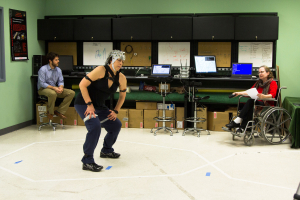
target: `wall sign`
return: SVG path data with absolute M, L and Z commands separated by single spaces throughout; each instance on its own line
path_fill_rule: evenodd
M 27 37 L 26 14 L 26 12 L 17 10 L 9 9 L 10 29 L 11 50 L 11 55 L 12 61 L 24 60 L 28 60 L 28 56 Z

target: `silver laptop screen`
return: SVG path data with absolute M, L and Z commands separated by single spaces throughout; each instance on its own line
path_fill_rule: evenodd
M 152 75 L 162 75 L 166 76 L 171 75 L 171 65 L 169 65 L 163 64 L 165 65 L 159 64 L 153 64 L 152 67 Z

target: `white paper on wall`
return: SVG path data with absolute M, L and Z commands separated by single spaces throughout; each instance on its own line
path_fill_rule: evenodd
M 84 42 L 83 45 L 83 65 L 92 65 L 90 66 L 97 65 L 104 65 L 107 58 L 109 54 L 113 49 L 113 43 L 111 42 Z
M 159 42 L 158 45 L 158 64 L 172 64 L 172 66 L 181 66 L 190 66 L 190 42 Z
M 259 67 L 263 65 L 265 65 L 271 68 L 272 67 L 273 49 L 273 43 L 271 42 L 239 42 L 239 47 L 238 62 L 241 63 L 253 63 L 253 67 Z

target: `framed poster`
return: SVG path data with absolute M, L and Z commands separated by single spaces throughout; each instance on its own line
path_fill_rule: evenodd
M 12 61 L 27 60 L 28 60 L 28 56 L 27 37 L 26 14 L 26 12 L 17 10 L 9 9 L 10 30 L 11 50 L 11 55 Z

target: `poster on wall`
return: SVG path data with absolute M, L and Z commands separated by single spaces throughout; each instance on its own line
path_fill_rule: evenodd
M 27 37 L 26 14 L 26 12 L 17 10 L 9 9 L 10 29 L 11 50 L 11 55 L 12 61 L 28 60 L 28 56 Z

